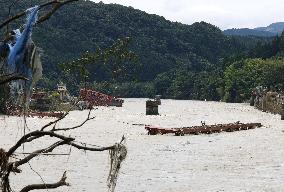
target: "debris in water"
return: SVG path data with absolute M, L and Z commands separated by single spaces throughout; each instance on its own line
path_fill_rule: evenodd
M 161 134 L 161 135 L 165 134 L 169 134 L 171 133 L 176 135 L 177 136 L 183 136 L 186 134 L 196 134 L 194 135 L 202 134 L 206 134 L 219 133 L 224 131 L 229 132 L 244 130 L 252 129 L 262 127 L 261 123 L 248 123 L 244 124 L 239 122 L 234 123 L 226 124 L 208 125 L 202 124 L 202 126 L 197 126 L 178 128 L 166 128 L 158 127 L 147 125 L 145 125 L 145 129 L 148 131 L 148 135 L 154 135 Z

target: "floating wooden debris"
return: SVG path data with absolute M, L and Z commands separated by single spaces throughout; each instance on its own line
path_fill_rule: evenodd
M 164 128 L 147 125 L 145 125 L 145 129 L 148 131 L 148 135 L 153 135 L 162 134 L 160 135 L 169 134 L 174 134 L 177 136 L 183 136 L 186 134 L 196 134 L 194 135 L 202 134 L 206 134 L 219 133 L 224 131 L 226 132 L 230 132 L 244 130 L 253 129 L 257 128 L 262 127 L 261 123 L 243 123 L 237 122 L 235 123 L 225 124 L 207 125 L 203 124 L 202 126 L 197 126 L 178 128 Z

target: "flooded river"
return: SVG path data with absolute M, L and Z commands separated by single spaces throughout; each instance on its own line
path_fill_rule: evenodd
M 160 116 L 145 116 L 145 99 L 126 99 L 123 108 L 107 107 L 100 107 L 91 114 L 97 117 L 85 124 L 82 128 L 63 134 L 74 137 L 79 141 L 98 146 L 107 146 L 119 141 L 124 134 L 127 139 L 126 143 L 128 150 L 128 156 L 122 166 L 119 177 L 116 191 L 121 192 L 218 192 L 224 191 L 229 192 L 279 192 L 284 190 L 284 121 L 280 121 L 280 116 L 261 112 L 245 104 L 230 104 L 215 102 L 187 101 L 162 100 L 162 104 L 159 108 Z M 23 173 L 19 175 L 13 175 L 11 181 L 13 188 L 19 189 L 28 184 L 57 182 L 61 177 L 64 171 L 67 170 L 68 181 L 72 186 L 48 191 L 91 192 L 107 192 L 106 182 L 109 168 L 109 152 L 86 152 L 68 147 L 60 147 L 52 153 L 67 155 L 41 156 L 31 161 L 30 165 L 21 166 Z M 177 127 L 199 125 L 202 120 L 207 124 L 241 122 L 245 123 L 254 122 L 262 123 L 264 127 L 252 130 L 208 135 L 200 135 L 177 137 L 170 135 L 149 136 L 142 125 L 147 124 L 165 127 Z M 22 118 L 0 116 L 0 147 L 7 149 L 24 134 L 23 126 L 24 122 Z M 88 111 L 74 111 L 63 121 L 57 124 L 58 128 L 63 128 L 81 123 L 87 117 Z M 45 137 L 40 143 L 30 143 L 17 151 L 17 158 L 23 157 L 22 152 L 31 152 L 38 147 L 45 147 L 57 140 Z M 28 118 L 26 131 L 39 129 L 43 125 L 53 119 L 47 118 L 42 119 L 34 118 Z

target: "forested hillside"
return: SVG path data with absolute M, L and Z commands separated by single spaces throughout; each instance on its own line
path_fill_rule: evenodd
M 283 32 L 284 28 L 284 22 L 276 22 L 278 23 L 273 23 L 266 27 L 258 27 L 253 29 L 245 28 L 236 28 L 224 30 L 224 34 L 226 35 L 235 36 L 249 36 L 268 37 L 274 37 L 281 34 Z
M 224 73 L 225 91 L 224 100 L 231 102 L 241 102 L 249 99 L 252 91 L 255 87 L 261 86 L 269 91 L 276 91 L 280 92 L 284 90 L 284 32 L 282 35 L 274 38 L 273 42 L 260 45 L 256 46 L 256 48 L 252 49 L 248 54 L 236 59 L 235 61 L 231 61 L 229 66 L 225 69 Z
M 129 49 L 137 54 L 139 61 L 134 80 L 127 78 L 113 79 L 111 73 L 98 65 L 94 65 L 90 70 L 90 74 L 88 78 L 89 86 L 114 94 L 127 97 L 148 97 L 158 93 L 168 98 L 220 100 L 225 94 L 223 72 L 228 65 L 229 59 L 249 54 L 249 50 L 271 40 L 254 37 L 228 37 L 217 27 L 207 23 L 201 22 L 188 25 L 169 21 L 160 16 L 148 14 L 130 7 L 112 4 L 108 5 L 89 1 L 80 1 L 63 7 L 54 17 L 42 24 L 37 25 L 33 37 L 36 44 L 44 50 L 43 58 L 44 80 L 39 84 L 43 86 L 52 87 L 61 80 L 67 83 L 73 91 L 77 91 L 80 81 L 72 76 L 63 74 L 57 65 L 71 61 L 87 51 L 93 52 L 99 48 L 104 49 L 114 43 L 117 39 L 127 37 L 132 39 Z M 12 7 L 12 15 L 31 6 L 31 4 L 45 2 L 41 0 L 34 0 L 30 1 L 19 1 L 16 7 Z M 1 21 L 8 16 L 8 7 L 11 2 L 6 0 L 0 0 L 1 9 L 0 16 Z M 19 24 L 14 24 L 12 28 L 19 27 Z M 125 72 L 132 70 L 130 66 Z
M 226 35 L 233 36 L 249 36 L 266 37 L 272 37 L 278 35 L 275 33 L 273 33 L 269 31 L 263 31 L 252 29 L 246 28 L 243 28 L 239 29 L 228 29 L 224 31 L 225 36 Z

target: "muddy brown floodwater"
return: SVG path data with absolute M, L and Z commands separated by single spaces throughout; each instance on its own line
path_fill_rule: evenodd
M 245 104 L 229 104 L 218 102 L 162 100 L 162 104 L 159 108 L 160 116 L 145 116 L 145 99 L 126 99 L 123 108 L 101 107 L 91 113 L 97 117 L 77 130 L 64 134 L 73 136 L 79 141 L 101 146 L 110 145 L 120 140 L 123 134 L 127 138 L 128 156 L 121 169 L 116 191 L 121 192 L 215 192 L 219 191 L 234 192 L 279 192 L 284 190 L 284 121 L 280 121 L 280 116 L 261 112 Z M 32 170 L 28 165 L 22 167 L 23 173 L 19 175 L 13 175 L 11 181 L 14 188 L 19 189 L 28 184 L 57 182 L 65 170 L 67 170 L 68 181 L 72 186 L 48 191 L 91 192 L 107 192 L 106 182 L 109 168 L 109 159 L 108 152 L 86 152 L 62 146 L 53 153 L 72 153 L 68 156 L 41 156 L 31 161 Z M 199 135 L 178 137 L 171 135 L 165 135 L 149 136 L 140 124 L 147 124 L 165 127 L 177 127 L 199 125 L 202 120 L 207 124 L 226 123 L 240 121 L 244 123 L 255 122 L 263 123 L 264 127 L 252 130 L 208 135 Z M 0 116 L 0 147 L 7 149 L 19 138 L 23 135 L 23 119 L 19 117 L 12 117 Z M 87 111 L 74 111 L 62 122 L 57 127 L 65 127 L 81 123 L 87 115 Z M 18 158 L 23 157 L 22 152 L 30 152 L 38 147 L 45 147 L 55 141 L 47 137 L 43 142 L 28 144 L 18 151 Z M 41 119 L 35 118 L 27 118 L 28 130 L 35 130 L 53 119 L 47 118 Z

